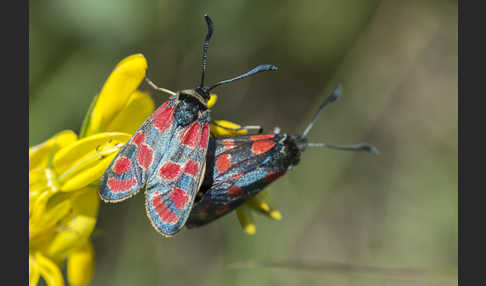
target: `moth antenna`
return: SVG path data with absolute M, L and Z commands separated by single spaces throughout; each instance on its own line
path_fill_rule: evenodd
M 206 21 L 208 29 L 208 33 L 206 35 L 205 40 L 203 46 L 202 67 L 202 74 L 201 79 L 200 88 L 204 88 L 204 82 L 206 69 L 207 61 L 207 52 L 209 45 L 209 41 L 213 33 L 214 29 L 213 21 L 211 19 L 206 13 L 204 17 Z
M 335 149 L 349 151 L 366 151 L 373 154 L 379 154 L 379 151 L 372 145 L 364 143 L 353 145 L 337 145 L 322 143 L 308 143 L 307 146 L 310 147 L 321 147 Z
M 218 82 L 207 89 L 207 92 L 218 86 L 241 79 L 245 78 L 254 74 L 265 71 L 275 71 L 279 69 L 275 66 L 270 64 L 264 64 L 256 67 L 246 73 L 230 79 Z
M 176 93 L 167 89 L 159 87 L 152 82 L 149 78 L 145 77 L 145 81 L 154 89 L 171 95 L 174 96 L 176 95 Z
M 314 115 L 311 121 L 306 128 L 302 134 L 302 137 L 306 137 L 309 132 L 314 125 L 317 120 L 320 113 L 328 104 L 333 102 L 338 98 L 341 93 L 342 89 L 342 85 L 338 84 L 332 92 L 330 96 L 327 97 L 325 101 L 321 104 L 319 108 Z

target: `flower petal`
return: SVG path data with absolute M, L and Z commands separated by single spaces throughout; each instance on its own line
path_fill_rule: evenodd
M 104 131 L 113 132 L 125 132 L 131 134 L 133 134 L 154 111 L 154 105 L 153 101 L 148 93 L 136 90 L 130 97 L 125 107 L 115 116 L 111 122 L 110 121 Z
M 100 159 L 95 163 L 91 165 L 88 165 L 64 182 L 61 187 L 61 191 L 66 192 L 74 191 L 84 187 L 88 185 L 92 182 L 100 179 L 103 174 L 115 157 L 119 150 L 115 150 L 112 154 Z
M 34 208 L 39 207 L 37 200 L 45 195 L 43 204 L 47 203 L 47 198 L 59 191 L 59 185 L 56 176 L 51 168 L 46 168 L 44 169 L 35 169 L 29 172 L 29 219 L 33 214 Z
M 87 286 L 93 277 L 95 260 L 94 259 L 95 256 L 94 249 L 91 242 L 88 240 L 83 246 L 78 249 L 74 250 L 68 257 L 67 262 L 67 276 L 70 286 Z
M 73 213 L 84 216 L 94 218 L 96 219 L 98 212 L 100 202 L 98 192 L 99 186 L 94 187 L 87 187 L 79 191 L 80 195 L 76 197 L 73 206 Z
M 53 170 L 54 169 L 48 168 L 42 169 L 35 169 L 29 172 L 29 203 L 31 196 L 37 196 L 46 191 L 50 191 L 54 193 L 59 189 L 59 185 L 57 181 L 56 175 Z
M 242 126 L 236 123 L 224 120 L 215 120 L 214 123 L 211 123 L 210 128 L 211 134 L 215 136 L 216 137 L 221 137 L 232 136 L 243 135 L 247 134 L 247 130 L 245 129 L 239 130 L 237 131 L 233 129 L 237 129 L 242 127 Z
M 238 207 L 236 211 L 240 224 L 246 234 L 253 235 L 256 233 L 256 225 L 255 225 L 253 217 L 251 213 L 251 209 L 245 204 L 244 204 L 239 207 Z
M 60 150 L 54 157 L 53 162 L 53 166 L 58 175 L 58 179 L 62 191 L 72 191 L 84 187 L 93 181 L 100 178 L 119 149 L 130 139 L 131 135 L 126 133 L 112 132 L 105 132 L 86 137 Z
M 73 131 L 69 130 L 65 130 L 56 134 L 51 138 L 44 142 L 33 147 L 29 148 L 29 170 L 40 168 L 46 168 L 52 153 L 76 141 L 77 140 L 77 136 Z
M 29 172 L 29 193 L 32 192 L 45 189 L 49 187 L 56 188 L 56 176 L 51 168 L 37 168 L 30 171 Z
M 32 214 L 32 215 L 29 219 L 29 239 L 33 239 L 37 235 L 51 231 L 54 231 L 54 229 L 61 220 L 65 219 L 68 214 L 72 211 L 72 201 L 64 194 L 55 194 L 51 196 L 47 193 L 44 193 L 39 200 L 36 201 Z
M 39 280 L 40 276 L 39 266 L 35 263 L 34 258 L 29 255 L 29 286 L 36 286 Z
M 132 93 L 133 93 L 140 84 L 146 74 L 147 64 L 145 57 L 141 54 L 135 54 L 124 59 L 117 65 L 105 83 L 98 97 L 94 99 L 97 101 L 90 115 L 85 121 L 87 125 L 85 134 L 82 135 L 86 136 L 100 132 L 115 117 L 118 112 L 123 109 Z
M 75 249 L 79 248 L 85 243 L 95 227 L 99 205 L 98 188 L 88 187 L 79 191 L 73 202 L 73 218 L 61 226 L 61 230 L 56 235 L 44 253 L 57 261 L 66 258 Z
M 39 252 L 37 252 L 34 257 L 36 263 L 38 267 L 40 274 L 45 281 L 48 286 L 63 286 L 64 284 L 63 278 L 60 270 L 58 266 L 52 261 L 43 255 Z
M 104 132 L 92 136 L 86 137 L 73 143 L 65 147 L 58 151 L 54 157 L 53 161 L 53 165 L 55 169 L 58 173 L 64 172 L 71 167 L 72 164 L 78 160 L 83 156 L 92 151 L 98 149 L 104 145 L 109 144 L 111 145 L 123 143 L 124 144 L 131 136 L 130 134 L 118 132 Z
M 79 247 L 80 244 L 84 243 L 95 226 L 96 220 L 93 218 L 79 215 L 74 218 L 70 224 L 66 226 L 66 230 L 63 230 L 56 235 L 51 243 L 47 249 L 47 254 L 55 256 L 59 260 L 64 259 L 69 253 L 73 249 Z

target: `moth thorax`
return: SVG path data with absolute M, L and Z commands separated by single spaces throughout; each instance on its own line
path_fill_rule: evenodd
M 296 166 L 300 161 L 300 157 L 302 152 L 306 149 L 307 145 L 307 139 L 303 137 L 299 136 L 295 136 L 289 135 L 286 139 L 284 143 L 286 147 L 286 155 L 288 162 L 290 166 Z
M 177 124 L 181 126 L 186 126 L 197 120 L 199 115 L 200 111 L 204 111 L 208 109 L 206 103 L 202 97 L 201 97 L 195 92 L 191 90 L 186 91 L 181 91 L 178 96 L 178 103 L 175 108 L 174 114 L 174 118 Z

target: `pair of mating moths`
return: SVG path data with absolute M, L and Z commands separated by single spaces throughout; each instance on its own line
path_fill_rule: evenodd
M 170 98 L 149 117 L 126 144 L 122 148 L 105 172 L 100 182 L 100 197 L 107 202 L 119 202 L 134 196 L 141 188 L 146 190 L 146 212 L 153 226 L 164 236 L 173 236 L 184 226 L 193 227 L 204 225 L 230 212 L 256 194 L 299 162 L 301 153 L 309 146 L 318 146 L 338 149 L 376 151 L 372 146 L 364 144 L 345 146 L 308 143 L 306 136 L 315 122 L 320 111 L 329 103 L 337 99 L 341 89 L 337 87 L 321 106 L 302 135 L 293 135 L 273 133 L 219 138 L 210 138 L 210 112 L 208 105 L 211 90 L 220 85 L 244 78 L 262 71 L 277 70 L 274 65 L 261 65 L 246 73 L 232 79 L 219 82 L 209 87 L 204 86 L 204 80 L 208 45 L 213 31 L 213 24 L 209 16 L 205 15 L 208 29 L 203 48 L 202 67 L 202 77 L 200 86 L 194 89 L 175 92 L 159 89 L 171 94 Z

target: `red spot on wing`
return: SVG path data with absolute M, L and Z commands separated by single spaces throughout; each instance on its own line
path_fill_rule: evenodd
M 172 118 L 173 109 L 172 107 L 168 107 L 160 113 L 155 119 L 153 122 L 154 126 L 160 131 L 162 132 L 169 128 L 172 124 L 173 116 Z
M 250 136 L 249 140 L 250 139 L 252 141 L 265 139 L 269 139 L 274 137 L 276 135 L 274 134 L 264 134 L 262 135 L 256 135 Z
M 240 187 L 236 186 L 231 186 L 233 187 L 230 187 L 227 191 L 228 196 L 232 197 L 235 198 L 233 197 L 238 197 L 242 195 L 242 189 Z
M 225 154 L 218 156 L 218 157 L 215 163 L 217 169 L 219 174 L 226 172 L 231 166 L 231 155 L 229 154 Z
M 264 179 L 264 180 L 266 183 L 270 183 L 272 182 L 281 176 L 286 172 L 282 171 L 278 171 L 280 172 L 271 173 L 267 175 Z
M 201 130 L 200 125 L 198 122 L 194 122 L 189 128 L 185 134 L 183 140 L 182 139 L 182 144 L 187 146 L 191 148 L 195 148 L 195 147 L 199 141 L 201 134 L 200 135 Z
M 138 164 L 142 167 L 146 169 L 149 168 L 152 163 L 153 159 L 153 150 L 148 145 L 142 144 L 138 150 L 138 154 L 137 158 Z
M 155 211 L 159 216 L 163 223 L 174 224 L 178 221 L 178 219 L 177 215 L 168 208 L 163 201 L 160 196 L 156 196 L 152 201 L 152 204 Z
M 117 159 L 113 167 L 113 171 L 118 175 L 119 175 L 128 171 L 129 168 L 131 163 L 129 159 L 125 157 L 119 157 L 121 158 Z
M 209 124 L 207 123 L 205 124 L 204 124 L 201 137 L 200 144 L 200 148 L 201 152 L 205 152 L 207 148 L 209 137 L 209 130 L 210 132 Z
M 159 117 L 162 112 L 163 112 L 165 108 L 170 102 L 170 100 L 168 100 L 153 113 L 150 118 L 152 121 L 155 118 Z
M 124 180 L 115 178 L 111 178 L 107 180 L 107 184 L 111 191 L 116 192 L 125 192 L 129 190 L 137 184 L 137 183 L 136 179 L 130 179 Z
M 133 138 L 133 143 L 138 146 L 140 147 L 141 144 L 145 142 L 145 134 L 142 132 L 137 132 L 135 136 Z
M 189 160 L 185 166 L 184 170 L 184 174 L 185 173 L 189 175 L 194 177 L 197 176 L 199 169 L 199 164 L 196 162 L 192 160 Z
M 159 173 L 159 176 L 167 180 L 173 180 L 181 175 L 181 166 L 178 164 L 170 161 L 165 163 L 161 166 Z
M 175 187 L 170 196 L 170 200 L 174 203 L 174 206 L 179 209 L 181 209 L 185 208 L 187 203 L 189 199 L 189 196 L 188 196 L 186 191 L 182 189 Z
M 271 140 L 264 140 L 262 141 L 257 141 L 253 142 L 252 147 L 252 152 L 257 155 L 264 153 L 272 148 L 275 144 L 275 142 Z

